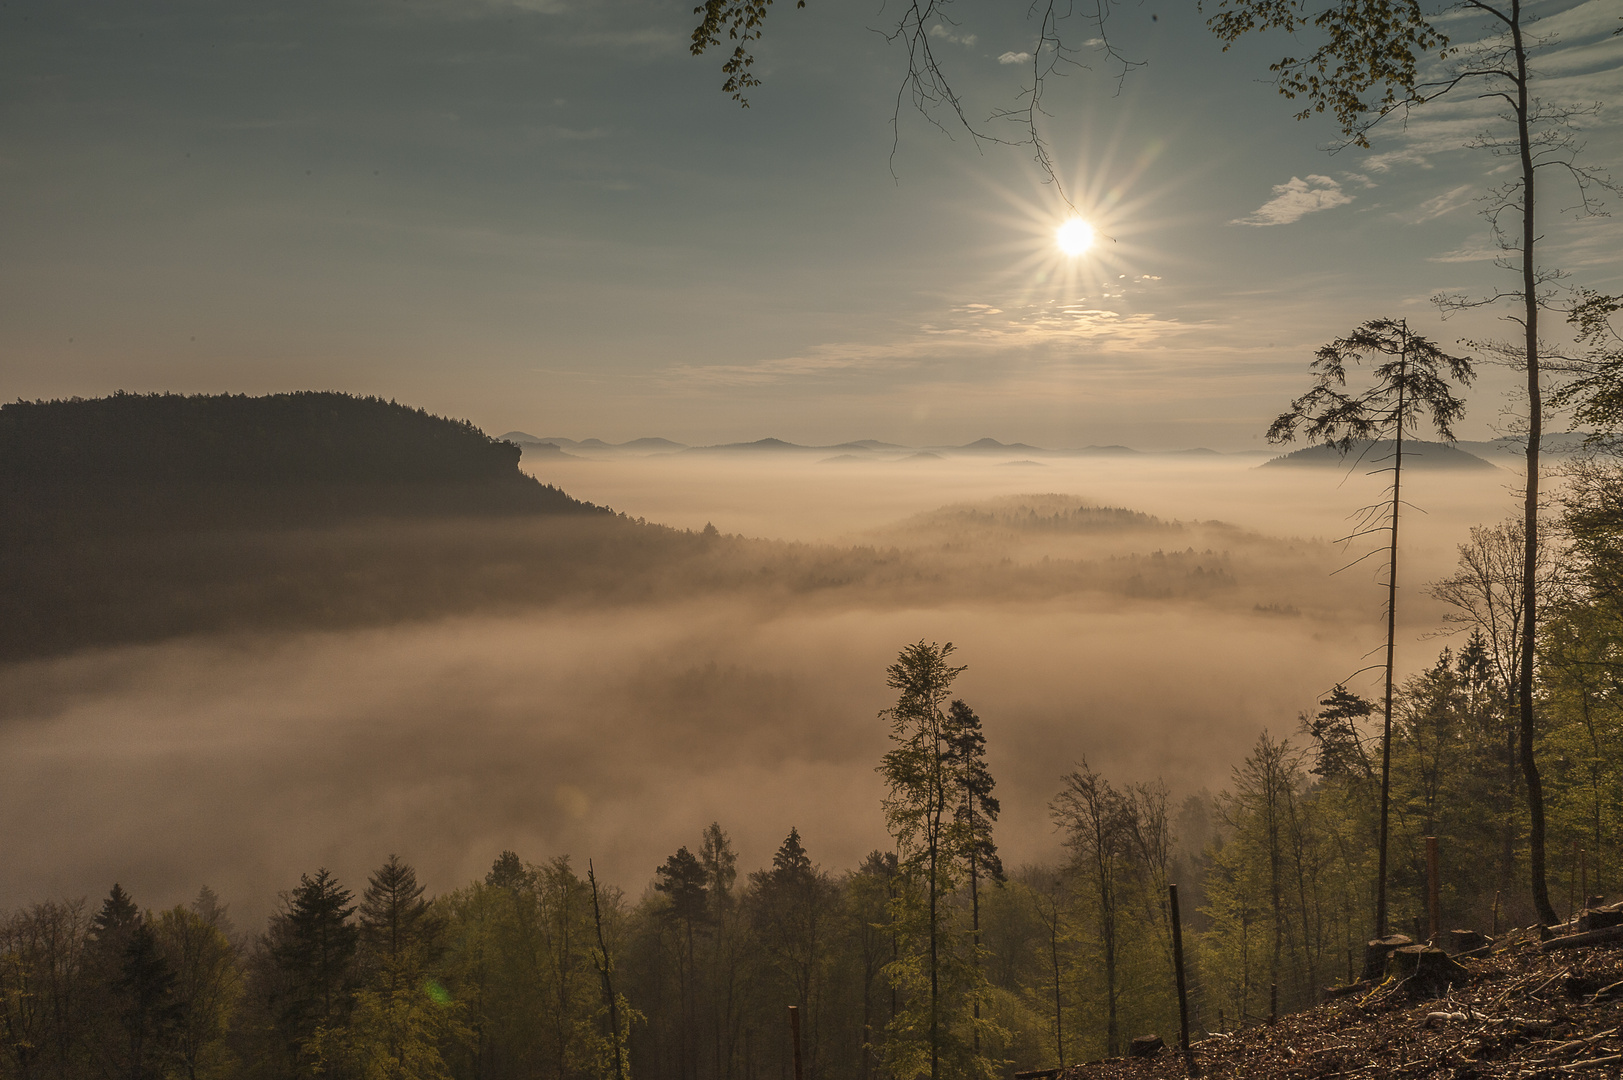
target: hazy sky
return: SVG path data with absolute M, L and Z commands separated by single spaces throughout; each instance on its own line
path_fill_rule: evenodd
M 1426 298 L 1441 289 L 1486 293 L 1503 284 L 1475 201 L 1503 162 L 1462 147 L 1492 108 L 1471 97 L 1429 107 L 1364 150 L 1328 155 L 1329 125 L 1291 121 L 1292 106 L 1263 81 L 1275 43 L 1222 53 L 1192 3 L 1149 0 L 1119 9 L 1109 29 L 1124 54 L 1148 62 L 1121 85 L 1105 59 L 1050 87 L 1048 135 L 1077 206 L 1115 239 L 1069 265 L 1052 248 L 1062 205 L 1022 151 L 945 136 L 904 110 L 892 155 L 891 111 L 903 59 L 880 35 L 899 8 L 845 0 L 774 6 L 751 109 L 720 94 L 719 59 L 687 56 L 691 3 L 626 0 L 265 0 L 250 4 L 7 0 L 0 20 L 0 397 L 333 388 L 393 397 L 500 430 L 611 438 L 965 441 L 984 435 L 1043 444 L 1246 447 L 1301 383 L 1310 349 L 1370 317 L 1407 315 L 1444 342 L 1497 329 L 1491 321 L 1440 323 Z M 1548 99 L 1611 103 L 1586 129 L 1589 161 L 1622 166 L 1623 52 L 1614 0 L 1543 0 L 1544 30 L 1566 43 L 1540 60 Z M 1034 47 L 1024 5 L 961 0 L 933 39 L 978 119 L 1018 103 L 1022 54 Z M 1551 216 L 1544 250 L 1580 284 L 1618 291 L 1619 220 Z M 1490 385 L 1461 434 L 1486 435 L 1502 404 Z M 1574 201 L 1552 174 L 1545 204 L 1553 211 Z M 1095 32 L 1079 18 L 1066 32 L 1080 45 Z

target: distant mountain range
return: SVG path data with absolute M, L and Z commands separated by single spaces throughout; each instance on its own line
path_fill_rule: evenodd
M 515 444 L 532 453 L 562 453 L 572 457 L 605 456 L 630 453 L 646 456 L 660 454 L 835 454 L 831 461 L 932 459 L 955 454 L 994 455 L 1039 455 L 1073 457 L 1180 456 L 1213 457 L 1223 456 L 1266 457 L 1267 451 L 1241 451 L 1228 454 L 1203 447 L 1174 451 L 1142 451 L 1119 445 L 1092 445 L 1074 448 L 1048 449 L 1021 442 L 1006 443 L 987 437 L 962 445 L 907 446 L 868 438 L 830 445 L 798 444 L 770 437 L 750 442 L 692 446 L 661 438 L 641 438 L 617 444 L 594 438 L 579 440 L 558 436 L 537 436 L 521 431 L 509 431 L 498 438 Z
M 559 436 L 536 436 L 512 430 L 498 438 L 518 445 L 528 454 L 580 458 L 687 454 L 748 456 L 824 455 L 823 464 L 856 464 L 869 461 L 921 461 L 956 456 L 1006 456 L 1026 464 L 1042 464 L 1030 458 L 1241 458 L 1268 459 L 1263 463 L 1300 466 L 1341 464 L 1341 455 L 1332 449 L 1314 446 L 1283 454 L 1267 450 L 1219 451 L 1203 447 L 1169 451 L 1145 451 L 1118 444 L 1049 449 L 1021 442 L 1004 443 L 988 436 L 962 445 L 907 446 L 868 438 L 829 445 L 798 444 L 770 437 L 748 442 L 693 446 L 662 438 L 641 438 L 617 444 L 594 438 L 576 440 Z M 1525 439 L 1513 435 L 1489 440 L 1465 440 L 1453 444 L 1419 441 L 1405 443 L 1417 454 L 1409 464 L 1421 469 L 1511 467 L 1524 455 Z M 1552 433 L 1543 438 L 1543 452 L 1560 457 L 1581 449 L 1585 433 Z M 1371 456 L 1364 443 L 1352 455 Z

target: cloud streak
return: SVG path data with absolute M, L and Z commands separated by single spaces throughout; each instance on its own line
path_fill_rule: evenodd
M 1352 203 L 1354 197 L 1343 192 L 1338 181 L 1326 176 L 1309 174 L 1305 179 L 1293 176 L 1288 182 L 1273 186 L 1271 199 L 1247 217 L 1236 219 L 1230 223 L 1259 227 L 1294 223 L 1308 214 Z

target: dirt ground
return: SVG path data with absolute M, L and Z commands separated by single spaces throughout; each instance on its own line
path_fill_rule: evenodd
M 1311 1010 L 1280 1017 L 1277 1023 L 1210 1037 L 1193 1044 L 1198 1076 L 1257 1080 L 1349 1077 L 1549 1080 L 1569 1076 L 1616 1078 L 1623 1074 L 1623 942 L 1546 950 L 1535 933 L 1507 934 L 1483 956 L 1458 960 L 1469 973 L 1468 981 L 1438 996 L 1421 995 L 1396 980 L 1346 993 Z M 1187 1076 L 1182 1056 L 1171 1046 L 1149 1059 L 1119 1059 L 1068 1068 L 1058 1080 L 1173 1080 Z

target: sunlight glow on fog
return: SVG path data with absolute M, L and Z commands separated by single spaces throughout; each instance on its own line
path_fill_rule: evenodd
M 1347 512 L 1379 491 L 1376 480 L 1254 470 L 1249 459 L 1057 462 L 1020 466 L 957 460 L 870 466 L 679 457 L 549 461 L 546 476 L 579 496 L 685 527 L 813 540 L 845 536 L 882 548 L 916 546 L 939 585 L 792 593 L 777 588 L 593 605 L 587 597 L 528 612 L 480 614 L 366 630 L 230 638 L 111 649 L 0 669 L 0 816 L 30 824 L 13 847 L 0 906 L 52 895 L 100 894 L 116 878 L 153 906 L 176 903 L 207 881 L 246 915 L 320 864 L 353 881 L 392 851 L 415 862 L 431 889 L 450 889 L 479 874 L 504 847 L 533 860 L 568 853 L 637 893 L 658 861 L 716 819 L 736 837 L 743 865 L 761 863 L 792 824 L 820 864 L 846 867 L 885 842 L 874 766 L 884 749 L 885 667 L 909 640 L 953 640 L 969 669 L 956 688 L 984 718 L 1005 813 L 998 840 L 1012 866 L 1055 852 L 1046 812 L 1058 771 L 1083 754 L 1100 770 L 1127 779 L 1163 776 L 1177 792 L 1224 785 L 1230 765 L 1263 727 L 1291 736 L 1299 712 L 1355 668 L 1380 635 L 1374 568 L 1328 577 L 1343 558 L 1327 547 L 1206 526 L 1171 535 L 1194 552 L 1226 544 L 1236 585 L 1203 598 L 1139 599 L 1119 591 L 1043 595 L 979 589 L 972 578 L 999 563 L 1001 541 L 932 540 L 930 519 L 902 520 L 937 507 L 1046 488 L 1189 522 L 1218 518 L 1272 535 L 1338 535 Z M 1412 584 L 1445 571 L 1468 524 L 1497 517 L 1511 474 L 1415 477 L 1408 539 Z M 1117 558 L 1170 542 L 1153 533 L 1012 545 L 1003 557 L 1042 575 L 1048 555 L 1081 554 L 1110 574 Z M 1400 664 L 1415 667 L 1436 655 L 1437 606 L 1412 587 L 1402 612 Z

